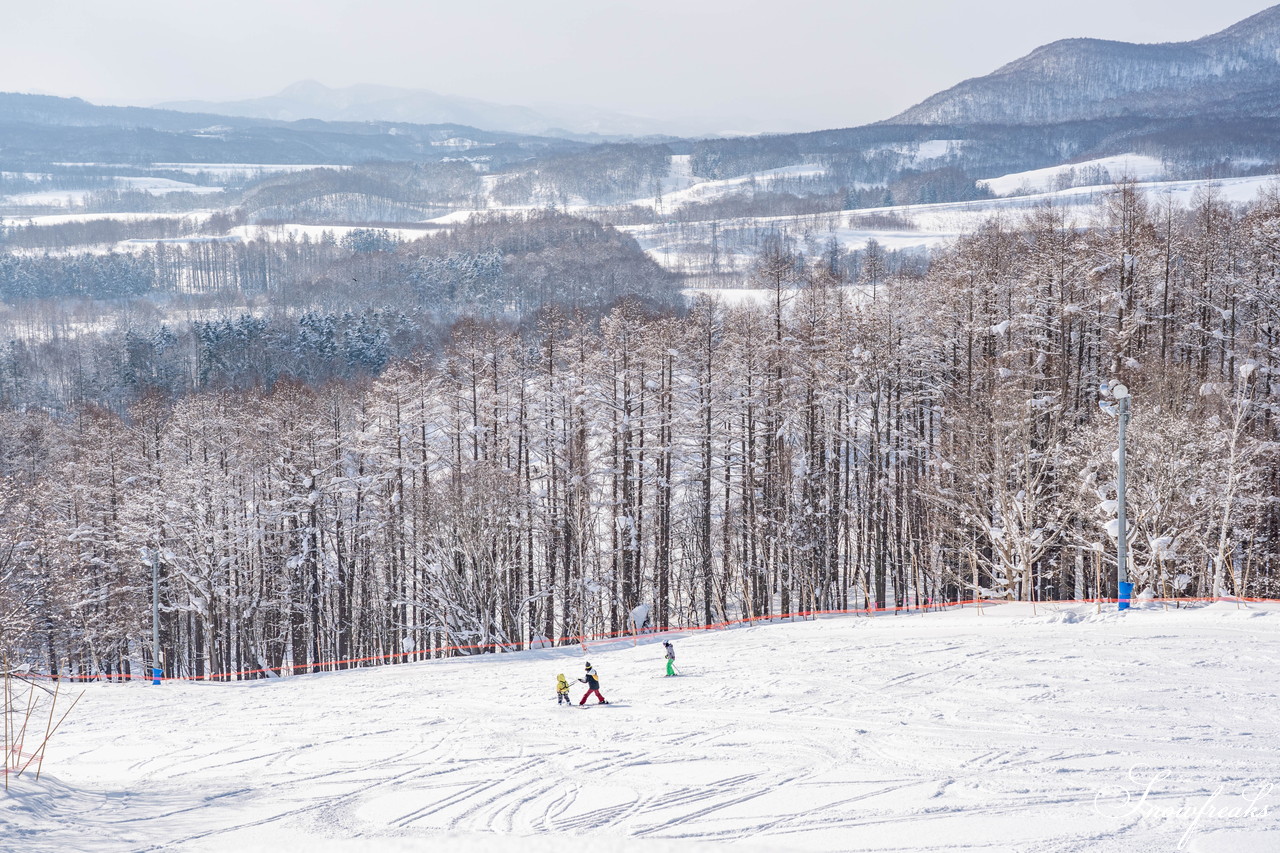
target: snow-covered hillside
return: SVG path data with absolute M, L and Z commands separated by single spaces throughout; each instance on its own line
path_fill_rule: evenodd
M 163 195 L 174 192 L 188 192 L 196 194 L 211 194 L 223 192 L 223 188 L 218 186 L 203 186 L 165 178 L 149 177 L 116 177 L 112 179 L 119 190 L 144 192 L 154 195 Z M 0 199 L 6 205 L 21 207 L 26 206 L 40 206 L 74 208 L 83 205 L 87 197 L 94 193 L 93 189 L 72 189 L 70 190 L 47 190 L 14 194 Z
M 1280 718 L 1275 713 L 1280 665 L 1280 608 L 1219 603 L 1187 611 L 1148 605 L 1128 613 L 1010 604 L 945 613 L 835 619 L 724 630 L 675 638 L 682 678 L 664 679 L 658 640 L 464 659 L 242 684 L 91 685 L 51 748 L 42 779 L 16 778 L 0 806 L 0 850 L 13 851 L 235 850 L 240 851 L 696 851 L 724 844 L 746 851 L 1272 851 L 1280 828 Z M 608 706 L 558 707 L 553 699 L 556 672 L 579 675 L 586 657 L 599 669 Z
M 832 238 L 848 249 L 863 249 L 869 239 L 888 250 L 922 250 L 941 246 L 972 232 L 993 217 L 1005 217 L 1014 224 L 1038 205 L 1052 203 L 1064 209 L 1081 226 L 1088 225 L 1094 209 L 1105 195 L 1113 191 L 1114 184 L 1082 186 L 1055 191 L 972 201 L 898 206 L 833 213 L 759 217 L 623 226 L 658 263 L 677 272 L 699 274 L 714 270 L 745 276 L 756 250 L 756 235 L 771 231 L 794 235 L 819 248 Z M 1153 204 L 1167 198 L 1177 205 L 1189 206 L 1197 191 L 1212 187 L 1225 202 L 1250 202 L 1265 188 L 1278 182 L 1274 175 L 1224 179 L 1151 182 L 1139 184 Z
M 1156 116 L 1183 119 L 1200 114 L 1249 119 L 1276 115 L 1276 81 L 1280 71 L 1280 7 L 1272 6 L 1218 33 L 1184 43 L 1140 44 L 1079 38 L 1063 39 L 1040 47 L 982 77 L 966 80 L 929 98 L 889 120 L 886 124 L 1048 124 L 1057 122 L 1088 121 L 1117 116 Z
M 998 176 L 980 181 L 996 196 L 1054 191 L 1059 189 L 1106 182 L 1089 179 L 1106 175 L 1113 181 L 1127 178 L 1142 181 L 1157 180 L 1165 175 L 1166 167 L 1162 160 L 1151 156 L 1131 153 Z

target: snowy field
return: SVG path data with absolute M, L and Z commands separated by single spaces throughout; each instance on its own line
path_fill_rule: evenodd
M 179 221 L 200 219 L 217 212 L 217 207 L 180 213 L 164 212 L 114 212 L 67 214 L 45 214 L 34 216 L 0 218 L 0 225 L 8 226 L 35 225 L 57 225 L 74 222 L 112 221 L 131 222 L 159 219 Z
M 73 208 L 82 206 L 91 194 L 105 190 L 138 191 L 158 195 L 181 191 L 199 194 L 213 194 L 225 192 L 222 187 L 197 185 L 166 178 L 117 176 L 113 178 L 114 185 L 108 188 L 46 190 L 22 193 L 2 197 L 6 204 L 14 206 L 43 206 Z
M 347 165 L 321 164 L 279 164 L 213 163 L 154 163 L 151 168 L 158 170 L 186 172 L 193 175 L 200 174 L 211 174 L 223 180 L 239 181 L 246 180 L 262 175 L 285 173 L 317 169 L 346 170 L 352 168 Z
M 972 851 L 1257 851 L 1278 849 L 1280 810 L 1280 610 L 1221 603 L 1189 611 L 1149 606 L 1126 613 L 1012 604 L 945 613 L 849 617 L 674 636 L 683 677 L 665 679 L 657 639 L 589 648 L 610 706 L 557 707 L 552 696 L 556 672 L 578 677 L 585 657 L 577 648 L 443 661 L 241 684 L 92 685 L 52 744 L 42 780 L 15 778 L 0 810 L 0 848 L 6 851 L 501 851 Z
M 925 250 L 945 245 L 975 231 L 992 218 L 1002 217 L 1013 226 L 1019 223 L 1038 206 L 1049 202 L 1063 210 L 1069 221 L 1086 226 L 1095 215 L 1099 202 L 1115 189 L 1113 183 L 1017 196 L 969 201 L 893 206 L 835 213 L 770 216 L 717 220 L 721 247 L 719 267 L 744 271 L 751 261 L 749 252 L 735 253 L 727 236 L 735 232 L 748 234 L 772 231 L 815 238 L 819 246 L 832 237 L 848 250 L 862 249 L 871 238 L 888 250 Z M 653 259 L 669 270 L 687 273 L 705 273 L 708 269 L 712 239 L 711 221 L 618 226 L 620 230 L 632 235 Z M 1167 200 L 1184 209 L 1194 203 L 1197 192 L 1212 187 L 1222 201 L 1240 203 L 1256 201 L 1260 193 L 1280 184 L 1280 176 L 1271 175 L 1224 179 L 1149 182 L 1138 184 L 1152 206 Z M 878 217 L 886 224 L 875 224 Z
M 1164 162 L 1159 158 L 1133 153 L 1119 155 L 1004 175 L 980 180 L 995 195 L 1002 196 L 1020 192 L 1024 193 L 1053 191 L 1064 176 L 1073 177 L 1078 174 L 1087 174 L 1092 169 L 1105 170 L 1111 176 L 1113 181 L 1126 177 L 1139 181 L 1153 181 L 1162 178 L 1166 171 Z
M 1083 176 L 1089 167 L 1106 168 L 1112 175 L 1131 174 L 1145 181 L 1140 185 L 1153 205 L 1169 200 L 1183 208 L 1193 203 L 1197 192 L 1212 184 L 1222 201 L 1250 202 L 1280 179 L 1274 175 L 1213 180 L 1153 181 L 1164 171 L 1161 161 L 1133 153 L 1085 162 L 1001 176 L 983 181 L 997 193 L 1022 192 L 1027 194 L 971 201 L 908 205 L 817 214 L 746 217 L 691 222 L 675 221 L 622 226 L 660 266 L 682 274 L 705 275 L 714 272 L 743 278 L 751 262 L 759 234 L 774 230 L 811 240 L 819 247 L 832 238 L 847 250 L 860 250 L 872 239 L 888 250 L 921 251 L 945 246 L 997 216 L 1016 224 L 1039 204 L 1054 203 L 1080 226 L 1094 217 L 1099 201 L 1114 189 L 1112 183 L 1052 190 L 1061 172 L 1070 169 Z M 719 200 L 757 187 L 768 188 L 773 181 L 815 177 L 824 170 L 820 166 L 799 164 L 717 181 L 701 180 L 692 174 L 689 155 L 673 155 L 661 197 L 634 198 L 629 204 L 672 211 L 687 203 Z M 462 208 L 410 225 L 387 229 L 402 240 L 411 241 L 480 215 L 526 213 L 545 208 L 545 203 L 504 206 L 490 198 L 486 207 Z M 234 228 L 231 235 L 243 240 L 300 238 L 304 233 L 316 240 L 326 230 L 339 238 L 357 226 L 279 224 L 266 227 L 251 225 Z M 190 216 L 194 214 L 66 214 L 8 218 L 6 224 L 52 224 L 108 218 L 122 220 Z M 904 152 L 922 161 L 943 156 L 963 140 L 935 140 Z M 275 171 L 320 167 L 255 164 L 214 164 L 200 168 L 225 176 L 233 169 Z M 26 202 L 75 207 L 78 191 L 51 191 L 26 198 Z M 156 193 L 195 186 L 164 178 L 121 178 Z M 134 252 L 154 247 L 155 239 L 138 239 L 100 247 L 96 251 Z M 566 212 L 590 216 L 599 211 L 583 202 L 562 207 Z M 196 168 L 199 164 L 156 164 L 156 168 Z M 490 188 L 502 175 L 486 175 L 481 180 Z M 219 187 L 198 187 L 194 191 L 220 193 Z M 713 259 L 712 244 L 719 246 Z M 193 215 L 209 215 L 211 209 Z
M 224 193 L 224 187 L 203 185 L 155 175 L 95 175 L 94 180 L 109 179 L 111 186 L 105 187 L 95 184 L 81 188 L 33 191 L 0 196 L 0 202 L 9 207 L 42 207 L 72 210 L 83 206 L 90 195 L 107 189 L 144 192 L 157 195 L 179 192 L 214 195 Z M 319 165 L 159 163 L 144 167 L 131 164 L 130 169 L 142 168 L 169 173 L 183 172 L 193 176 L 206 175 L 222 181 L 242 183 L 272 174 L 317 169 L 346 170 L 349 166 Z M 0 177 L 20 177 L 35 179 L 50 177 L 49 173 L 31 172 L 0 172 Z M 56 165 L 99 169 L 120 164 L 60 163 Z M 102 214 L 81 214 L 72 218 L 107 218 Z M 158 213 L 140 215 L 147 218 L 165 216 Z
M 687 204 L 713 201 L 749 191 L 758 184 L 761 190 L 768 190 L 772 182 L 790 179 L 820 177 L 828 171 L 824 166 L 813 164 L 802 164 L 755 172 L 732 178 L 716 180 L 704 180 L 693 177 L 688 167 L 688 155 L 672 155 L 672 175 L 663 183 L 671 185 L 661 197 L 648 197 L 632 200 L 633 205 L 652 208 L 675 209 Z
M 711 297 L 723 305 L 732 307 L 747 306 L 768 308 L 778 296 L 772 289 L 744 287 L 734 288 L 692 287 L 683 289 L 682 292 L 688 304 L 695 304 L 701 297 Z M 851 304 L 863 303 L 872 298 L 872 287 L 863 285 L 852 285 L 839 288 Z M 784 309 L 790 307 L 795 299 L 799 297 L 803 291 L 797 288 L 783 288 L 781 295 Z
M 366 230 L 373 227 L 403 241 L 409 242 L 447 230 L 443 227 L 435 225 L 416 227 L 407 227 L 355 225 L 313 225 L 290 223 L 289 224 L 255 225 L 238 226 L 230 229 L 229 235 L 241 240 L 263 240 L 276 242 L 291 239 L 301 239 L 304 235 L 315 241 L 320 240 L 326 233 L 339 240 L 353 231 Z

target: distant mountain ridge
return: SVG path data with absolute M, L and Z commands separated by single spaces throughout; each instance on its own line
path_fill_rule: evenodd
M 689 131 L 678 122 L 649 119 L 591 107 L 560 107 L 540 109 L 441 94 L 427 90 L 364 84 L 335 89 L 314 81 L 301 81 L 271 96 L 227 102 L 187 101 L 166 102 L 155 106 L 163 109 L 290 121 L 305 119 L 352 122 L 391 121 L 419 124 L 451 123 L 528 135 L 631 137 L 674 135 Z
M 397 122 L 327 122 L 315 120 L 283 121 L 136 107 L 100 106 L 75 98 L 0 92 L 0 166 L 60 162 L 99 162 L 122 163 L 175 162 L 298 164 L 322 163 L 347 164 L 371 160 L 438 161 L 457 157 L 460 151 L 478 147 L 485 161 L 494 166 L 540 154 L 578 150 L 588 146 L 571 140 L 491 131 L 454 123 L 425 125 Z
M 762 195 L 758 209 L 804 207 L 796 199 L 825 198 L 819 204 L 850 209 L 880 205 L 891 187 L 895 201 L 913 203 L 970 199 L 983 179 L 1124 155 L 1155 158 L 1170 178 L 1226 177 L 1280 173 L 1280 5 L 1209 36 L 1182 43 L 1140 45 L 1090 39 L 1068 39 L 1043 46 L 985 77 L 964 81 L 892 119 L 862 127 L 726 138 L 650 138 L 637 145 L 594 145 L 609 138 L 518 134 L 494 130 L 488 104 L 389 87 L 361 86 L 337 90 L 312 82 L 286 89 L 287 98 L 258 99 L 242 109 L 279 118 L 228 116 L 223 105 L 209 104 L 206 112 L 94 105 L 76 98 L 0 93 L 0 171 L 41 172 L 51 164 L 142 163 L 358 164 L 372 161 L 462 163 L 487 174 L 485 190 L 496 203 L 541 205 L 576 198 L 602 204 L 619 203 L 619 186 L 647 190 L 658 192 L 686 179 L 724 180 L 796 166 L 807 167 L 804 178 L 773 173 L 763 190 L 754 182 L 743 185 L 743 196 Z M 368 119 L 369 115 L 416 116 L 415 110 L 446 102 L 462 122 L 436 123 Z M 522 107 L 501 107 L 508 122 L 534 121 L 537 113 Z M 324 111 L 352 117 L 342 121 L 296 117 Z M 669 173 L 680 156 L 679 175 Z
M 1255 118 L 1280 116 L 1280 6 L 1273 6 L 1216 34 L 1182 43 L 1140 44 L 1092 39 L 1067 39 L 1047 44 L 983 77 L 968 79 L 887 120 L 886 124 L 960 125 L 979 124 L 1033 125 L 1127 117 L 1176 118 L 1189 114 Z

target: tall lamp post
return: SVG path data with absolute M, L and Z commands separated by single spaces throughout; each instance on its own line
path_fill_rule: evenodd
M 152 684 L 157 687 L 161 682 L 162 669 L 159 654 L 159 579 L 158 575 L 159 553 L 158 547 L 153 553 L 152 566 L 153 617 L 152 622 L 152 635 L 153 655 Z
M 1125 467 L 1126 455 L 1126 430 L 1130 415 L 1130 394 L 1126 386 L 1118 382 L 1103 381 L 1100 386 L 1101 397 L 1099 405 L 1104 412 L 1117 418 L 1118 426 L 1118 444 L 1116 456 L 1117 472 L 1117 519 L 1118 523 L 1117 566 L 1118 610 L 1124 610 L 1130 608 L 1133 586 L 1129 579 L 1127 564 L 1127 531 Z
M 162 674 L 159 655 L 159 580 L 158 576 L 159 554 L 159 547 L 153 548 L 143 547 L 141 551 L 143 562 L 150 565 L 152 582 L 152 685 L 160 685 Z

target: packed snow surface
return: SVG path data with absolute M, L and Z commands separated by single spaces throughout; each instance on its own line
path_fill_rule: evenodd
M 42 778 L 18 777 L 0 803 L 0 847 L 6 851 L 470 851 L 859 851 L 1273 851 L 1280 836 L 1280 609 L 1219 603 L 1185 611 L 1147 603 L 1124 614 L 1078 606 L 1008 604 L 944 613 L 848 617 L 673 635 L 682 677 L 664 679 L 661 639 L 497 655 L 244 683 L 93 684 L 52 744 Z M 599 670 L 608 706 L 557 707 L 553 688 L 558 671 L 576 680 L 588 659 Z

